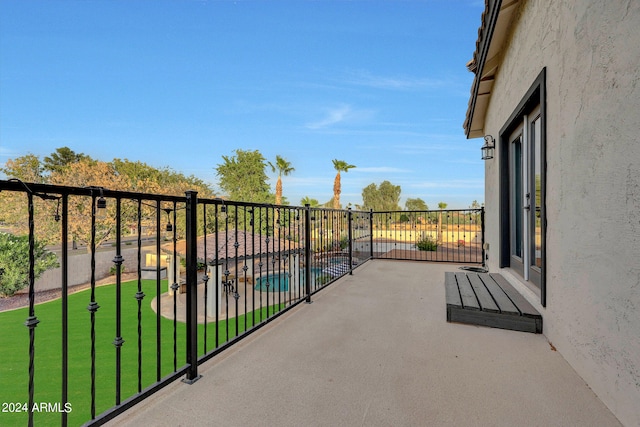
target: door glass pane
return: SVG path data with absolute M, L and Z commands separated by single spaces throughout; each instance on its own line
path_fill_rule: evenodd
M 512 228 L 512 255 L 522 258 L 523 246 L 523 200 L 522 159 L 522 146 L 521 137 L 519 137 L 512 142 L 513 163 L 512 176 L 511 182 L 512 186 Z
M 534 195 L 532 199 L 532 207 L 531 212 L 533 216 L 532 221 L 534 229 L 532 243 L 533 249 L 531 258 L 533 267 L 541 268 L 541 246 L 542 242 L 541 227 L 541 201 L 542 189 L 541 185 L 542 165 L 540 136 L 541 122 L 539 116 L 531 125 L 531 132 L 532 136 L 531 140 L 533 155 L 533 166 L 534 170 L 533 177 L 534 182 L 532 186 Z

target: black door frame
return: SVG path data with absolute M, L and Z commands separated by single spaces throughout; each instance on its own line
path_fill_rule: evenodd
M 542 70 L 512 113 L 500 131 L 499 142 L 499 167 L 500 181 L 499 202 L 500 222 L 499 226 L 500 238 L 500 249 L 499 262 L 502 269 L 510 266 L 511 248 L 511 218 L 510 175 L 510 159 L 509 155 L 510 135 L 522 122 L 523 116 L 531 111 L 539 105 L 541 126 L 540 138 L 542 163 L 541 184 L 541 207 L 540 211 L 541 227 L 541 260 L 539 285 L 541 302 L 542 306 L 546 306 L 546 228 L 547 223 L 546 208 L 546 119 L 547 115 L 546 108 L 546 67 Z

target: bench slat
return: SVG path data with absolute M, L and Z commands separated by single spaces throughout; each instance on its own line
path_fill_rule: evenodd
M 467 276 L 474 290 L 480 304 L 482 311 L 498 313 L 500 311 L 498 307 L 492 297 L 490 293 L 484 285 L 480 278 L 477 274 L 468 274 Z
M 499 310 L 503 313 L 516 315 L 520 315 L 520 311 L 518 309 L 507 296 L 502 289 L 493 279 L 489 274 L 485 273 L 480 273 L 478 276 L 483 282 L 488 290 L 492 295 L 498 306 Z
M 462 300 L 462 304 L 465 309 L 474 310 L 480 310 L 480 305 L 479 307 L 478 301 L 471 285 L 466 274 L 464 273 L 454 273 L 457 281 L 460 294 Z
M 519 293 L 516 290 L 501 274 L 491 273 L 490 275 L 502 289 L 511 299 L 519 309 L 523 316 L 532 317 L 536 317 L 540 316 L 540 313 Z
M 462 307 L 462 303 L 459 292 L 457 283 L 453 272 L 445 272 L 446 303 L 448 307 L 449 306 Z

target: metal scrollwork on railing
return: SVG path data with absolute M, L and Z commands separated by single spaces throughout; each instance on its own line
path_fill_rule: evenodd
M 226 281 L 223 281 L 224 292 L 228 295 L 230 294 L 232 297 L 236 299 L 236 301 L 240 299 L 240 295 L 235 286 L 235 279 L 230 279 Z

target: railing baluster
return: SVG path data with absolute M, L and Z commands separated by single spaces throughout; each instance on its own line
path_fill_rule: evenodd
M 91 347 L 91 419 L 95 419 L 96 413 L 96 342 L 95 325 L 96 311 L 100 308 L 95 299 L 96 278 L 95 273 L 95 266 L 96 262 L 95 258 L 96 246 L 96 237 L 95 233 L 96 229 L 96 199 L 95 194 L 91 196 L 92 204 L 90 248 L 91 254 L 90 264 L 91 274 L 91 291 L 90 302 L 87 308 L 90 314 L 91 332 L 90 331 Z
M 61 405 L 66 405 L 68 398 L 68 244 L 68 195 L 62 195 L 62 219 L 61 242 L 61 252 L 62 264 L 61 268 L 62 278 L 61 302 L 62 306 L 62 386 Z M 61 414 L 61 425 L 67 426 L 68 415 L 65 409 Z
M 202 204 L 203 219 L 204 239 L 203 243 L 204 247 L 204 269 L 205 269 L 203 277 L 204 289 L 204 323 L 203 328 L 204 332 L 203 337 L 203 353 L 206 354 L 207 350 L 208 308 L 208 283 L 209 279 L 208 272 L 208 252 L 207 243 L 208 239 L 207 232 L 207 215 L 206 210 L 207 204 Z M 174 278 L 176 273 L 174 271 Z
M 256 312 L 255 297 L 255 286 L 256 282 L 255 267 L 255 214 L 255 206 L 250 211 L 251 217 L 250 221 L 251 233 L 251 245 L 252 249 L 251 251 L 252 255 L 251 262 L 251 273 L 253 277 L 251 290 L 252 294 L 252 325 L 256 325 L 256 317 L 255 310 Z
M 258 262 L 259 271 L 258 280 L 260 281 L 259 294 L 260 322 L 264 321 L 263 320 L 263 289 L 264 281 L 262 273 L 263 273 L 263 251 L 264 253 L 263 244 L 263 240 L 261 235 L 263 228 L 263 218 L 262 207 L 258 207 L 258 212 L 259 224 L 258 228 L 260 237 L 259 240 L 259 264 Z
M 238 255 L 239 246 L 238 237 L 238 206 L 234 204 L 234 259 L 235 283 L 234 292 L 233 296 L 235 300 L 235 336 L 239 335 L 239 282 Z
M 225 264 L 225 269 L 223 273 L 224 277 L 225 303 L 225 328 L 226 326 L 225 342 L 229 341 L 229 291 L 230 281 L 229 277 L 230 273 L 229 268 L 229 252 L 228 244 L 229 240 L 228 217 L 228 207 L 223 204 L 221 210 L 223 213 L 225 220 L 224 240 L 225 254 L 224 260 Z
M 35 358 L 35 328 L 39 322 L 35 314 L 34 306 L 35 304 L 35 264 L 34 249 L 35 245 L 34 226 L 34 213 L 33 196 L 31 192 L 27 192 L 28 204 L 28 233 L 29 255 L 29 271 L 28 275 L 29 287 L 29 315 L 25 323 L 29 330 L 29 376 L 28 391 L 29 395 L 28 410 L 28 425 L 31 427 L 34 425 L 33 409 L 34 403 L 34 382 L 35 368 L 34 364 Z
M 312 281 L 311 272 L 311 212 L 310 205 L 306 203 L 304 214 L 305 214 L 304 225 L 305 246 L 304 250 L 305 262 L 305 290 L 306 296 L 305 300 L 307 304 L 312 303 L 311 296 L 311 279 Z
M 266 285 L 267 289 L 266 298 L 267 302 L 266 303 L 266 310 L 267 308 L 266 318 L 269 319 L 270 315 L 269 304 L 270 306 L 270 289 L 271 281 L 270 283 L 269 260 L 269 241 L 270 243 L 269 234 L 269 229 L 270 225 L 269 220 L 269 210 L 268 206 L 265 210 L 266 214 L 265 219 L 266 223 L 265 232 L 266 235 L 265 242 L 266 273 Z
M 214 259 L 215 275 L 215 344 L 216 350 L 219 346 L 219 314 L 220 306 L 219 308 L 220 298 L 220 288 L 219 259 L 219 232 L 218 206 L 216 203 L 215 208 L 215 214 L 214 218 L 215 226 L 215 255 Z
M 113 343 L 116 348 L 116 405 L 120 405 L 121 401 L 121 352 L 124 341 L 122 337 L 121 323 L 122 317 L 121 295 L 122 265 L 124 260 L 121 253 L 121 199 L 117 197 L 116 202 L 116 255 L 113 261 L 116 268 L 116 337 Z
M 247 263 L 248 256 L 247 247 L 247 209 L 246 204 L 243 208 L 243 231 L 244 235 L 243 244 L 244 245 L 243 250 L 244 257 L 243 258 L 243 264 L 242 271 L 243 269 L 244 295 L 244 330 L 247 331 L 248 329 L 248 314 L 247 316 L 248 303 L 247 280 L 248 282 L 247 271 L 248 270 Z
M 137 350 L 138 348 L 137 361 L 138 367 L 137 371 L 138 393 L 142 392 L 142 302 L 145 296 L 144 292 L 142 290 L 142 210 L 142 200 L 138 198 L 137 219 L 137 291 L 134 298 L 137 300 Z
M 173 361 L 174 371 L 177 371 L 177 296 L 179 287 L 176 267 L 177 241 L 176 237 L 177 229 L 177 220 L 176 203 L 174 200 L 173 205 L 173 226 L 171 231 L 172 247 L 172 252 L 171 257 L 174 268 L 173 273 L 173 282 L 171 286 L 173 293 Z M 167 277 L 169 272 L 167 270 Z
M 161 236 L 160 225 L 161 221 L 161 217 L 160 213 L 161 209 L 161 203 L 159 199 L 156 203 L 156 284 L 156 381 L 160 381 L 162 377 L 162 369 L 161 360 L 162 360 L 161 331 L 161 265 L 160 267 L 161 244 L 160 240 Z

